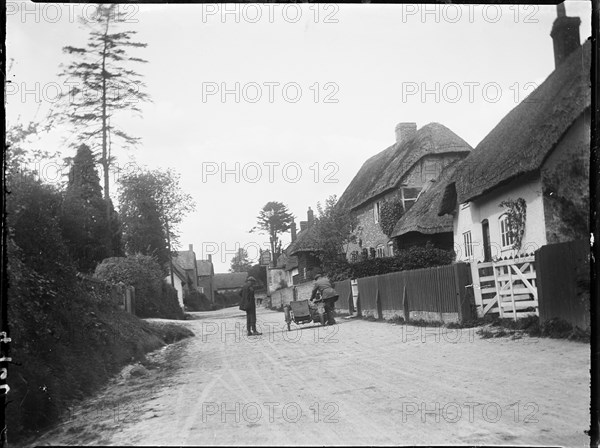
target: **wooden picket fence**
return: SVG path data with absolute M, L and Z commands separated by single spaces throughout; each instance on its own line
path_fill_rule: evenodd
M 498 314 L 500 318 L 511 318 L 515 320 L 532 315 L 539 315 L 539 307 L 536 272 L 535 267 L 535 256 L 529 255 L 512 259 L 489 262 L 471 263 L 471 268 L 475 301 L 479 318 L 489 314 Z

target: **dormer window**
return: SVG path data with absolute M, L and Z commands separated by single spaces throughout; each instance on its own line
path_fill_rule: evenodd
M 402 202 L 405 212 L 415 203 L 418 198 L 422 188 L 414 187 L 401 187 L 401 198 Z

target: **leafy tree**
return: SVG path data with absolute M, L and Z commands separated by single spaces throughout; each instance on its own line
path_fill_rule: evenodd
M 179 184 L 179 175 L 170 170 L 152 170 L 129 174 L 121 178 L 119 196 L 121 219 L 123 230 L 123 240 L 126 252 L 130 254 L 139 253 L 156 256 L 160 264 L 164 264 L 170 260 L 171 247 L 177 246 L 179 236 L 177 228 L 184 216 L 195 209 L 195 204 L 191 196 L 183 192 Z
M 56 280 L 64 274 L 68 276 L 74 273 L 68 251 L 63 239 L 59 219 L 62 202 L 61 192 L 53 186 L 45 184 L 35 178 L 31 172 L 10 178 L 6 206 L 6 213 L 9 236 L 20 249 L 23 262 L 37 271 L 48 275 Z
M 337 197 L 333 195 L 325 199 L 325 204 L 317 203 L 318 219 L 315 224 L 315 238 L 316 244 L 319 249 L 317 255 L 325 268 L 344 259 L 349 244 L 355 242 L 356 238 L 353 231 L 357 224 L 357 218 L 351 213 L 336 206 L 337 202 Z
M 240 247 L 238 254 L 233 257 L 231 261 L 230 272 L 249 272 L 252 265 L 248 258 L 248 254 L 246 250 Z
M 105 213 L 105 201 L 102 197 L 100 181 L 93 154 L 87 145 L 82 144 L 78 150 L 69 173 L 69 177 L 62 208 L 61 221 L 61 226 L 63 237 L 71 255 L 79 270 L 85 272 L 93 271 L 95 267 L 102 259 L 112 256 L 115 251 L 118 256 L 119 235 L 112 235 L 110 229 L 118 229 L 118 222 L 116 222 L 116 215 L 112 213 L 113 225 L 109 226 Z
M 281 248 L 281 244 L 279 239 L 279 235 L 288 231 L 295 218 L 289 211 L 286 205 L 280 202 L 274 201 L 270 201 L 261 209 L 257 218 L 257 225 L 249 231 L 252 232 L 258 231 L 269 235 L 273 265 Z
M 267 279 L 266 266 L 261 265 L 259 264 L 255 264 L 247 271 L 249 275 L 254 277 L 257 281 L 257 289 L 261 290 L 265 288 L 267 284 Z
M 97 143 L 101 148 L 101 163 L 103 167 L 104 183 L 104 194 L 107 216 L 110 212 L 109 197 L 109 170 L 113 160 L 111 156 L 111 145 L 113 137 L 120 141 L 125 148 L 138 144 L 139 138 L 133 137 L 117 125 L 114 119 L 117 113 L 126 111 L 141 114 L 140 102 L 149 101 L 149 96 L 141 90 L 146 86 L 141 80 L 141 75 L 128 67 L 133 63 L 146 63 L 146 60 L 128 55 L 127 50 L 134 48 L 144 48 L 148 44 L 132 41 L 136 31 L 118 29 L 125 19 L 119 15 L 118 4 L 103 5 L 99 4 L 96 8 L 93 20 L 80 19 L 89 30 L 89 35 L 86 47 L 65 46 L 62 50 L 67 54 L 73 56 L 74 60 L 66 66 L 60 74 L 70 88 L 63 95 L 57 117 L 62 122 L 67 122 L 74 126 L 78 142 L 90 142 L 94 148 Z

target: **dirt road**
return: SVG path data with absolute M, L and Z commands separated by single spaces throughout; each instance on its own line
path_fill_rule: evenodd
M 283 331 L 283 314 L 259 308 L 258 321 L 264 336 L 248 338 L 244 334 L 244 314 L 234 308 L 208 313 L 194 313 L 200 319 L 185 322 L 197 335 L 149 355 L 148 374 L 138 377 L 119 376 L 99 395 L 75 407 L 64 424 L 37 440 L 37 444 L 188 445 L 286 445 L 459 444 L 466 445 L 509 444 L 583 446 L 590 444 L 584 432 L 589 426 L 589 345 L 565 340 L 526 338 L 514 340 L 509 338 L 481 339 L 474 329 L 457 330 L 404 326 L 358 320 L 338 319 L 339 325 L 328 327 L 292 327 L 292 332 Z

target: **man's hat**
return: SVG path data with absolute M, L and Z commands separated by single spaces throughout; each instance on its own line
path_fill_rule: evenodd
M 317 280 L 320 276 L 321 278 L 322 274 L 318 272 L 314 275 L 314 280 Z
M 246 280 L 247 281 L 256 282 L 256 279 L 252 276 L 248 276 Z

